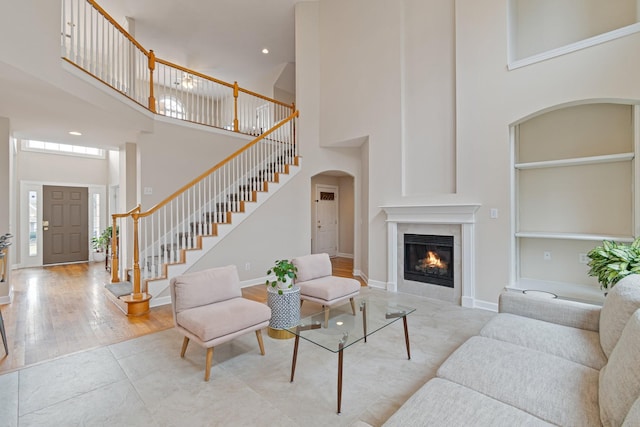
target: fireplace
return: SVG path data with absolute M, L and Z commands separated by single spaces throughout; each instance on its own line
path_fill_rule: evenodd
M 410 234 L 404 234 L 404 279 L 452 288 L 454 287 L 454 263 L 454 236 Z

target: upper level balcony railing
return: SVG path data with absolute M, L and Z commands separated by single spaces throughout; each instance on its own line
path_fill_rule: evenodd
M 93 0 L 62 0 L 61 39 L 62 57 L 137 103 L 155 113 L 192 122 L 256 136 L 261 134 L 294 112 L 296 107 L 239 87 L 237 82 L 228 83 L 155 57 L 153 51 L 145 48 Z

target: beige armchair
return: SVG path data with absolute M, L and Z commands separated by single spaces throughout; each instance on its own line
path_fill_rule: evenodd
M 209 269 L 172 278 L 170 282 L 174 323 L 176 328 L 184 337 L 181 353 L 181 357 L 184 357 L 189 341 L 192 340 L 207 349 L 204 381 L 209 381 L 214 346 L 231 340 L 236 337 L 249 332 L 255 331 L 261 354 L 264 355 L 264 347 L 260 330 L 268 325 L 271 315 L 271 309 L 266 305 L 242 297 L 237 269 L 233 264 L 229 266 Z
M 292 262 L 297 268 L 297 278 L 295 283 L 300 289 L 301 306 L 305 299 L 322 305 L 325 316 L 325 325 L 328 324 L 330 307 L 345 301 L 349 299 L 354 316 L 355 310 L 354 297 L 358 295 L 361 287 L 360 282 L 355 279 L 335 276 L 332 275 L 332 266 L 328 254 L 323 253 L 298 257 L 293 259 Z

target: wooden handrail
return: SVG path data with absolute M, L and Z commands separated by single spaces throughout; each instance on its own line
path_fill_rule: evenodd
M 198 72 L 176 64 L 156 57 L 156 62 L 171 67 L 176 68 L 186 73 L 220 84 L 228 87 L 233 89 L 233 84 L 219 80 L 215 78 Z
M 226 82 L 190 69 L 160 58 L 156 58 L 156 62 L 171 67 L 175 68 L 188 74 L 226 86 L 230 88 L 235 88 L 237 87 L 237 91 L 242 92 L 273 103 L 292 109 L 292 112 L 295 108 L 291 104 L 287 104 L 283 102 L 257 93 L 241 87 L 237 86 L 237 81 L 233 84 Z
M 292 109 L 292 111 L 296 109 L 290 104 L 287 104 L 281 101 L 276 100 L 249 90 L 239 87 L 238 89 L 239 91 L 256 97 L 276 104 Z
M 89 3 L 101 14 L 132 43 L 146 55 L 148 56 L 149 52 L 137 41 L 114 19 L 100 6 L 93 0 L 87 0 L 88 4 Z
M 286 123 L 291 121 L 299 116 L 299 112 L 295 110 L 292 114 L 270 129 L 233 153 L 217 164 L 203 173 L 157 204 L 145 212 L 137 214 L 138 217 L 144 217 L 149 216 L 192 187 L 197 183 L 221 167 L 233 158 L 238 156 L 245 151 L 281 127 Z

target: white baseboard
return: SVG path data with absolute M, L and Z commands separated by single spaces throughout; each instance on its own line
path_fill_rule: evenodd
M 336 255 L 337 257 L 348 258 L 353 259 L 355 255 L 347 253 L 342 253 L 338 252 Z
M 494 312 L 498 312 L 498 304 L 480 300 L 470 297 L 463 297 L 461 303 L 462 307 L 470 308 L 474 308 L 486 310 Z
M 374 280 L 368 280 L 367 282 L 368 286 L 372 287 L 373 288 L 383 289 L 385 290 L 387 289 L 387 285 L 386 282 Z
M 10 287 L 9 294 L 5 296 L 0 297 L 0 305 L 9 304 L 11 304 L 13 300 L 13 287 Z
M 165 296 L 161 297 L 154 297 L 150 299 L 149 305 L 150 307 L 154 307 L 166 305 L 171 304 L 171 297 L 169 296 Z
M 263 276 L 265 277 L 260 277 L 246 280 L 240 282 L 240 286 L 241 288 L 258 285 L 260 284 L 264 285 L 266 281 L 268 278 L 268 276 Z

